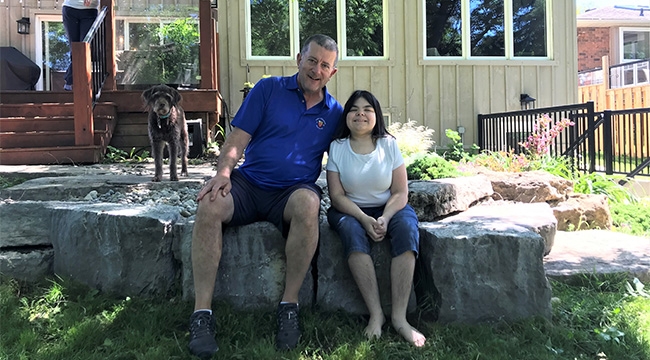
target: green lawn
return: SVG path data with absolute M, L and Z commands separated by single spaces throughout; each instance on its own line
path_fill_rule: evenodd
M 625 285 L 627 281 L 619 276 L 601 280 L 584 278 L 571 285 L 553 282 L 553 320 L 531 319 L 517 322 L 488 325 L 445 325 L 436 323 L 426 311 L 420 310 L 410 319 L 428 338 L 425 348 L 416 349 L 406 343 L 387 325 L 382 339 L 369 341 L 361 335 L 365 323 L 363 317 L 308 309 L 301 310 L 303 340 L 295 351 L 278 353 L 274 349 L 275 316 L 273 312 L 236 312 L 223 302 L 213 304 L 218 324 L 217 336 L 221 349 L 215 358 L 224 359 L 536 359 L 650 359 L 650 298 L 628 293 Z M 187 324 L 192 305 L 177 298 L 165 299 L 115 298 L 62 279 L 50 279 L 40 284 L 21 284 L 13 280 L 1 279 L 0 286 L 0 359 L 61 360 L 156 359 L 192 359 L 187 350 L 188 335 Z

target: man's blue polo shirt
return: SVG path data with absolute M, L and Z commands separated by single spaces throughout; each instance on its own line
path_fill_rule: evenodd
M 272 77 L 261 79 L 250 91 L 231 123 L 251 135 L 251 140 L 245 151 L 245 160 L 239 169 L 247 179 L 262 188 L 279 189 L 302 183 L 312 183 L 316 181 L 322 169 L 322 158 L 332 139 L 342 113 L 342 106 L 325 90 L 324 101 L 306 110 L 306 102 L 297 82 L 297 74 L 289 77 Z

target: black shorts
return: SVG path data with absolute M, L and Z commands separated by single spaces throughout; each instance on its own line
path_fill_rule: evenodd
M 284 189 L 263 189 L 250 182 L 236 169 L 234 169 L 230 178 L 232 185 L 231 193 L 233 197 L 234 209 L 233 216 L 230 222 L 225 226 L 239 226 L 248 224 L 259 221 L 268 221 L 272 223 L 281 231 L 283 236 L 286 237 L 289 230 L 289 224 L 283 221 L 283 214 L 289 198 L 293 192 L 299 189 L 305 188 L 314 191 L 321 199 L 322 189 L 314 183 L 297 184 Z

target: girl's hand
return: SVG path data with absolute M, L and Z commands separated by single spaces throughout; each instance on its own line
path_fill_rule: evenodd
M 361 223 L 365 230 L 368 235 L 373 241 L 378 242 L 382 241 L 384 239 L 384 235 L 382 233 L 378 233 L 375 229 L 381 229 L 381 226 L 379 226 L 377 220 L 371 217 L 366 215 L 361 221 Z
M 386 235 L 387 231 L 388 222 L 386 218 L 382 216 L 381 216 L 377 219 L 375 227 L 374 225 L 374 231 L 383 238 Z

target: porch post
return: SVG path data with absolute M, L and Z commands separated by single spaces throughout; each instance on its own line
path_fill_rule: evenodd
M 199 7 L 199 20 L 200 40 L 199 51 L 200 73 L 201 78 L 199 87 L 202 89 L 217 89 L 217 56 L 218 49 L 217 44 L 216 29 L 214 17 L 217 10 L 213 12 L 210 0 L 200 0 Z
M 94 141 L 94 132 L 93 115 L 92 98 L 93 100 L 91 80 L 92 81 L 90 44 L 85 42 L 72 42 L 72 60 L 74 84 L 73 88 L 74 112 L 75 146 L 93 145 Z

